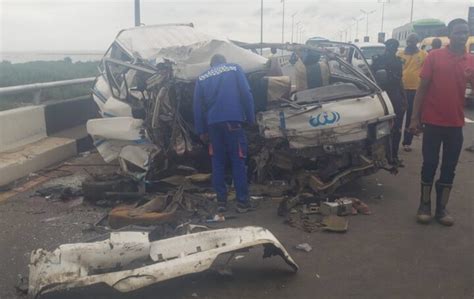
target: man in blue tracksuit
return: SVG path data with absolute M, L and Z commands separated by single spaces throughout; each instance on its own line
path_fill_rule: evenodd
M 206 144 L 210 139 L 209 152 L 212 158 L 212 184 L 217 194 L 218 204 L 218 210 L 222 212 L 226 211 L 227 195 L 227 190 L 224 178 L 226 161 L 230 161 L 237 198 L 237 212 L 246 212 L 251 208 L 249 200 L 248 186 L 245 163 L 247 152 L 247 142 L 242 123 L 247 122 L 251 124 L 255 123 L 254 101 L 245 74 L 239 65 L 227 63 L 224 56 L 217 54 L 211 58 L 211 68 L 199 76 L 196 82 L 194 94 L 194 118 L 195 128 L 201 139 Z

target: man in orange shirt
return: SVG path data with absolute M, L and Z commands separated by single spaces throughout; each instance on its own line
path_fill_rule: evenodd
M 403 143 L 402 143 L 404 150 L 408 152 L 411 151 L 411 146 L 413 138 L 413 134 L 410 133 L 408 129 L 410 125 L 410 121 L 412 116 L 413 104 L 416 92 L 420 82 L 420 73 L 427 54 L 424 50 L 420 50 L 417 46 L 419 39 L 418 35 L 416 33 L 412 33 L 407 38 L 407 47 L 402 51 L 397 54 L 403 62 L 403 83 L 407 99 L 407 104 L 406 119 Z

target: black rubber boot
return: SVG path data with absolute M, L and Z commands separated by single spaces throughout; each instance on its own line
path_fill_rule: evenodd
M 422 182 L 421 185 L 421 189 L 420 204 L 417 213 L 417 222 L 423 224 L 429 224 L 432 218 L 431 209 L 431 199 L 432 183 L 428 183 Z
M 436 181 L 436 191 L 437 195 L 436 200 L 436 210 L 435 217 L 438 222 L 443 225 L 447 226 L 451 226 L 454 224 L 454 220 L 449 214 L 446 208 L 449 199 L 452 186 L 451 184 L 444 184 Z

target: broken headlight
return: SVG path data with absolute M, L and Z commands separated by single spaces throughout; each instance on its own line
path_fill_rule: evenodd
M 383 122 L 376 124 L 375 131 L 375 136 L 377 140 L 382 138 L 390 134 L 391 133 L 391 129 L 390 122 L 388 121 L 384 121 L 386 122 Z

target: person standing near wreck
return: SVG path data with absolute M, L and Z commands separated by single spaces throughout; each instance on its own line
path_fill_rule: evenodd
M 250 90 L 249 84 L 241 67 L 236 64 L 228 63 L 223 55 L 217 54 L 211 58 L 210 64 L 211 68 L 199 76 L 196 82 L 194 93 L 194 117 L 195 129 L 204 143 L 209 143 L 209 152 L 212 162 L 212 184 L 217 194 L 218 212 L 225 212 L 227 208 L 227 190 L 224 177 L 226 161 L 230 161 L 237 199 L 237 211 L 241 213 L 249 211 L 251 207 L 249 198 L 248 185 L 245 162 L 247 153 L 247 142 L 243 126 L 245 122 L 252 124 L 255 122 L 254 100 Z
M 474 57 L 466 52 L 465 45 L 469 35 L 468 21 L 461 19 L 455 19 L 448 24 L 448 28 L 450 43 L 449 47 L 430 52 L 425 62 L 420 76 L 421 82 L 415 97 L 414 109 L 410 129 L 414 133 L 419 133 L 423 124 L 423 135 L 422 148 L 423 162 L 421 174 L 421 190 L 420 203 L 417 213 L 417 222 L 424 224 L 431 222 L 431 193 L 436 171 L 438 167 L 441 144 L 443 149 L 440 179 L 435 183 L 436 195 L 436 206 L 435 219 L 443 225 L 450 226 L 454 224 L 454 220 L 446 209 L 455 175 L 455 171 L 462 148 L 463 138 L 465 90 L 468 81 L 474 83 Z
M 372 67 L 373 72 L 375 73 L 379 70 L 385 70 L 387 73 L 387 82 L 380 87 L 387 92 L 395 112 L 396 116 L 392 129 L 391 151 L 392 155 L 392 159 L 390 163 L 399 167 L 403 167 L 403 164 L 398 155 L 402 129 L 404 115 L 407 106 L 407 102 L 402 80 L 403 70 L 403 65 L 401 59 L 396 54 L 400 43 L 394 39 L 390 39 L 385 42 L 386 49 L 383 55 L 374 56 Z
M 403 83 L 407 100 L 407 106 L 405 127 L 403 141 L 403 149 L 407 152 L 412 152 L 411 148 L 413 137 L 409 130 L 410 122 L 412 115 L 414 98 L 420 81 L 420 73 L 427 54 L 424 50 L 420 50 L 417 45 L 419 42 L 419 36 L 415 33 L 413 33 L 408 36 L 406 42 L 408 46 L 397 54 L 401 59 L 403 64 Z

